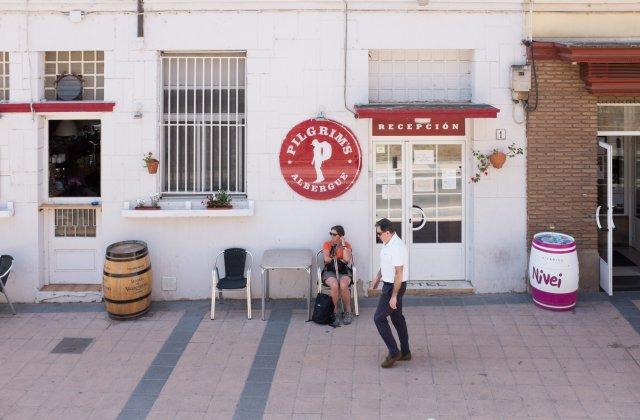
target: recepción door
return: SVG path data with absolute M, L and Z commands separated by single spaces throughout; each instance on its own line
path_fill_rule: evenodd
M 463 143 L 424 143 L 408 142 L 407 147 L 408 184 L 406 204 L 409 215 L 407 240 L 410 251 L 410 278 L 420 280 L 463 280 L 465 276 L 464 229 L 464 198 Z
M 374 222 L 382 218 L 390 219 L 398 235 L 403 239 L 409 250 L 409 279 L 413 281 L 428 280 L 465 280 L 465 267 L 464 172 L 464 141 L 448 141 L 444 142 L 411 140 L 391 142 L 376 142 L 374 167 L 375 201 Z M 378 269 L 379 259 L 378 254 L 382 245 L 377 237 L 373 255 L 374 274 Z

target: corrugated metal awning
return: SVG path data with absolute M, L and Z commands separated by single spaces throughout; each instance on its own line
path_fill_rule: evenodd
M 459 103 L 446 103 L 417 102 L 413 103 L 379 103 L 355 105 L 356 118 L 421 118 L 444 117 L 473 118 L 496 118 L 499 111 L 499 109 L 487 104 Z

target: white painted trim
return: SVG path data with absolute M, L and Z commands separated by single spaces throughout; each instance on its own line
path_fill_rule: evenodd
M 640 136 L 640 131 L 598 131 L 596 136 Z
M 15 213 L 14 202 L 7 202 L 7 204 L 5 208 L 0 208 L 0 218 L 6 218 L 13 217 Z
M 640 106 L 640 103 L 597 103 L 597 106 Z
M 172 209 L 150 210 L 137 210 L 129 208 L 124 208 L 121 212 L 122 217 L 127 218 L 200 218 L 204 217 L 208 218 L 233 217 L 249 217 L 254 215 L 254 200 L 247 200 L 245 205 L 239 205 L 234 203 L 234 208 L 230 209 L 212 210 L 202 208 L 198 209 Z

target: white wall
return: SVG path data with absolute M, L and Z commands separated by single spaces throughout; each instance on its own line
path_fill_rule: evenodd
M 370 218 L 368 120 L 356 120 L 343 106 L 343 12 L 335 10 L 269 11 L 174 13 L 150 13 L 145 19 L 145 39 L 137 40 L 135 17 L 131 14 L 88 14 L 81 23 L 74 24 L 62 13 L 35 13 L 28 19 L 32 93 L 29 88 L 25 17 L 19 13 L 0 13 L 0 50 L 11 51 L 12 100 L 25 101 L 42 97 L 39 78 L 40 52 L 51 50 L 105 50 L 105 100 L 116 101 L 115 112 L 103 114 L 102 165 L 103 247 L 117 240 L 142 239 L 149 244 L 154 270 L 154 299 L 203 298 L 209 294 L 212 257 L 226 246 L 242 246 L 254 253 L 254 295 L 259 296 L 259 262 L 264 249 L 292 247 L 319 248 L 332 224 L 342 224 L 355 248 L 361 278 L 368 280 L 371 274 L 368 269 L 373 229 Z M 238 50 L 247 51 L 247 189 L 249 199 L 255 200 L 255 216 L 247 218 L 165 219 L 122 219 L 121 204 L 155 192 L 159 181 L 140 165 L 143 152 L 158 151 L 159 51 Z M 502 110 L 497 120 L 477 120 L 473 125 L 473 147 L 485 151 L 514 142 L 524 146 L 524 126 L 512 122 L 508 83 L 509 65 L 524 63 L 520 44 L 522 17 L 520 13 L 418 13 L 402 11 L 355 11 L 349 17 L 349 46 L 348 105 L 368 102 L 368 49 L 474 49 L 473 78 L 473 101 L 497 106 Z M 44 178 L 42 151 L 43 116 L 4 114 L 0 120 L 0 207 L 7 201 L 16 201 L 16 217 L 0 220 L 0 251 L 16 256 L 16 270 L 9 289 L 16 301 L 33 301 L 35 290 L 45 281 L 40 219 L 36 208 L 44 199 L 41 186 Z M 518 157 L 471 188 L 473 234 L 468 243 L 472 256 L 468 275 L 479 292 L 523 290 L 526 259 L 525 228 L 525 160 Z M 357 183 L 344 195 L 328 202 L 312 201 L 297 196 L 284 182 L 278 166 L 279 145 L 292 125 L 316 115 L 321 107 L 330 118 L 348 125 L 358 137 L 363 154 L 363 170 Z M 272 296 L 302 296 L 307 290 L 303 275 L 272 276 Z M 162 292 L 161 276 L 177 276 L 177 292 Z M 495 142 L 495 128 L 507 128 L 508 141 Z M 142 104 L 143 119 L 133 119 L 137 104 Z

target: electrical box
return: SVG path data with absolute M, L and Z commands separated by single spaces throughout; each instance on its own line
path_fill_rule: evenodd
M 531 89 L 531 69 L 529 65 L 512 65 L 511 68 L 511 87 L 512 91 L 517 92 L 529 92 Z

